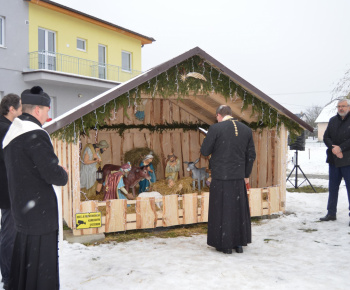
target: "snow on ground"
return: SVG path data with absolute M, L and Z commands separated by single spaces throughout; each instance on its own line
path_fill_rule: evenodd
M 87 247 L 81 244 L 69 244 L 65 241 L 61 246 L 60 267 L 61 289 L 95 290 L 100 289 L 168 289 L 281 289 L 349 289 L 350 232 L 348 210 L 348 203 L 345 186 L 342 181 L 339 198 L 337 221 L 319 223 L 319 218 L 325 215 L 328 193 L 287 193 L 287 212 L 278 218 L 262 220 L 252 225 L 253 243 L 244 248 L 244 254 L 225 255 L 206 245 L 206 235 L 163 239 L 159 238 L 144 239 L 115 244 L 113 243 Z M 324 145 L 308 141 L 307 145 L 311 150 L 312 162 L 303 157 L 299 163 L 306 174 L 327 174 L 327 166 L 325 162 Z M 327 187 L 328 180 L 309 178 L 312 184 Z
M 252 227 L 253 243 L 244 248 L 244 254 L 225 255 L 206 245 L 206 235 L 165 239 L 157 238 L 145 239 L 116 244 L 108 244 L 92 247 L 86 247 L 80 244 L 72 244 L 64 243 L 61 258 L 61 289 L 212 289 L 349 289 L 350 285 L 348 262 L 350 258 L 350 232 L 346 192 L 344 186 L 341 187 L 337 221 L 320 223 L 317 219 L 324 215 L 328 194 L 287 193 L 287 213 L 276 219 L 263 220 Z

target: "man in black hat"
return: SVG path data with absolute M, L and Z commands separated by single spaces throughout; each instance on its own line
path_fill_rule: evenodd
M 50 104 L 50 97 L 39 87 L 24 91 L 21 96 L 23 114 L 14 120 L 3 142 L 5 162 L 7 172 L 11 206 L 17 232 L 14 247 L 11 268 L 9 289 L 59 289 L 58 254 L 58 207 L 57 200 L 53 185 L 62 186 L 66 184 L 68 179 L 67 170 L 59 165 L 49 135 L 41 126 L 47 121 Z
M 0 246 L 0 266 L 3 284 L 5 289 L 8 285 L 9 280 L 13 246 L 16 234 L 14 223 L 10 207 L 10 199 L 8 189 L 7 175 L 2 146 L 0 146 L 0 197 L 1 219 Z M 8 94 L 1 99 L 0 108 L 0 144 L 1 144 L 11 124 L 15 118 L 22 114 L 21 98 L 15 94 Z

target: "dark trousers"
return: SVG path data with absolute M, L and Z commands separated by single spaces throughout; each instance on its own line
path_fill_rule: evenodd
M 10 272 L 14 241 L 16 236 L 16 232 L 13 218 L 11 212 L 11 208 L 7 209 L 1 209 L 1 220 L 0 243 L 0 265 L 1 273 L 4 284 L 8 284 L 10 276 Z
M 11 268 L 9 288 L 11 290 L 58 290 L 59 288 L 58 248 L 58 230 L 50 233 L 41 235 L 28 235 L 23 233 L 17 232 L 15 241 Z
M 222 180 L 212 179 L 210 186 L 209 211 L 208 216 L 208 229 L 207 244 L 213 247 L 224 249 L 232 249 L 237 246 L 247 246 L 248 243 L 251 243 L 251 222 L 246 187 L 243 179 L 233 180 Z
M 350 206 L 350 166 L 336 167 L 332 164 L 329 164 L 329 195 L 327 208 L 329 216 L 330 215 L 335 216 L 337 211 L 337 207 L 339 188 L 342 178 L 344 178 L 346 186 L 349 203 Z M 350 211 L 350 207 L 349 205 L 349 209 Z

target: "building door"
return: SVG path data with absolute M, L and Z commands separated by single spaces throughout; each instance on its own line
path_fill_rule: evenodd
M 55 32 L 48 30 L 39 28 L 38 31 L 38 61 L 39 69 L 57 70 L 56 69 L 56 36 Z
M 102 79 L 106 79 L 106 46 L 102 45 L 99 45 L 98 48 L 98 60 L 99 74 L 99 78 Z

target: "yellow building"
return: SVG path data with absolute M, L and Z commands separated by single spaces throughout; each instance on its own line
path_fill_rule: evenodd
M 80 12 L 50 1 L 36 1 L 29 1 L 29 40 L 30 62 L 31 68 L 43 68 L 82 75 L 117 81 L 125 81 L 133 77 L 141 72 L 141 47 L 146 44 L 150 44 L 154 39 L 150 38 Z
M 22 90 L 39 84 L 52 98 L 52 117 L 56 117 L 70 109 L 115 86 L 132 78 L 141 73 L 141 50 L 144 45 L 153 43 L 154 39 L 68 7 L 48 0 L 0 0 L 0 16 L 4 36 L 0 45 L 0 57 L 5 60 L 0 66 L 0 75 L 15 81 L 10 81 L 0 85 L 0 96 L 11 92 L 20 94 Z M 9 76 L 9 71 L 16 72 Z

